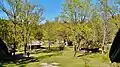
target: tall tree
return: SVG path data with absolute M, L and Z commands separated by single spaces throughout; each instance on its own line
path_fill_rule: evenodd
M 63 9 L 61 17 L 64 19 L 62 20 L 66 20 L 70 22 L 76 22 L 74 23 L 80 22 L 84 22 L 87 18 L 87 21 L 90 17 L 90 14 L 91 10 L 90 10 L 92 3 L 91 5 L 91 0 L 65 0 L 65 3 L 63 5 L 62 11 Z
M 24 24 L 26 28 L 26 30 L 25 37 L 26 35 L 25 40 L 25 42 L 24 51 L 26 55 L 27 45 L 28 44 L 30 39 L 29 40 L 30 36 L 30 30 L 33 30 L 29 28 L 32 27 L 35 27 L 36 26 L 37 27 L 36 24 L 37 26 L 38 22 L 42 20 L 43 18 L 42 17 L 43 13 L 43 9 L 41 7 L 37 7 L 37 6 L 29 3 L 28 0 L 26 0 L 25 4 L 24 2 L 24 7 L 25 7 L 23 11 L 24 14 L 25 12 L 25 15 L 23 19 L 25 23 Z M 31 26 L 31 24 L 34 25 L 34 26 Z M 25 19 L 24 20 L 24 18 L 25 18 Z
M 17 18 L 19 14 L 19 7 L 22 5 L 21 0 L 4 0 L 6 1 L 1 0 L 0 3 L 0 7 L 3 12 L 5 12 L 8 17 L 11 22 L 12 20 L 13 26 L 13 34 L 14 44 L 13 42 L 14 50 L 14 54 L 15 56 L 16 43 L 16 37 L 15 37 L 17 32 L 16 32 Z M 7 3 L 9 5 L 9 9 L 8 7 L 5 7 L 5 3 Z
M 14 26 L 13 31 L 14 35 L 13 33 L 14 41 L 14 54 L 15 56 L 16 37 L 17 32 L 16 31 L 16 26 L 19 25 L 22 29 L 22 33 L 24 37 L 23 36 L 23 41 L 25 41 L 25 45 L 23 46 L 25 46 L 24 51 L 26 55 L 27 46 L 28 40 L 30 36 L 28 35 L 30 34 L 29 29 L 30 31 L 29 27 L 31 23 L 35 23 L 40 22 L 38 21 L 42 19 L 43 9 L 41 7 L 37 7 L 37 6 L 32 4 L 27 0 L 4 0 L 6 1 L 1 0 L 0 3 L 0 7 L 3 12 L 5 12 L 8 17 L 11 22 L 12 20 L 12 22 Z M 8 7 L 5 6 L 6 2 L 8 5 Z M 26 29 L 23 29 L 24 28 Z
M 77 38 L 75 36 L 79 34 L 81 35 L 82 33 L 82 36 L 87 34 L 83 32 L 87 31 L 86 30 L 87 26 L 86 27 L 84 23 L 83 25 L 78 23 L 79 22 L 83 22 L 81 23 L 88 21 L 90 19 L 91 13 L 90 15 L 91 11 L 91 7 L 92 3 L 91 2 L 93 1 L 89 0 L 65 0 L 65 3 L 63 5 L 63 11 L 61 16 L 63 19 L 64 20 L 69 22 L 73 22 L 74 23 L 70 25 L 73 27 L 69 27 L 69 25 L 67 28 L 71 29 L 74 33 L 74 40 L 78 41 L 76 40 Z M 80 41 L 76 43 L 79 45 L 75 46 L 76 47 L 74 48 L 79 47 L 80 43 Z M 84 28 L 85 28 L 85 30 L 81 29 Z M 76 55 L 76 50 L 75 53 L 74 55 Z M 76 24 L 77 23 L 79 24 Z
M 107 28 L 108 18 L 108 12 L 109 8 L 108 4 L 108 0 L 99 0 L 101 7 L 101 13 L 103 18 L 103 22 L 104 32 L 103 40 L 102 49 L 102 54 L 104 54 L 105 45 L 106 43 L 107 34 L 108 26 Z

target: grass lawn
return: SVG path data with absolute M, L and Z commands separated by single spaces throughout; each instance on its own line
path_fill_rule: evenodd
M 49 52 L 43 53 L 37 53 L 29 55 L 34 58 L 31 59 L 22 61 L 21 62 L 13 63 L 11 63 L 13 62 L 1 64 L 2 67 L 41 67 L 41 63 L 51 63 L 53 62 L 60 63 L 59 66 L 62 67 L 110 67 L 109 61 L 110 62 L 108 57 L 107 55 L 103 56 L 99 53 L 90 54 L 88 55 L 82 56 L 81 53 L 77 53 L 77 56 L 80 56 L 78 57 L 73 57 L 73 48 L 65 48 L 65 50 L 63 51 L 53 52 L 47 53 Z

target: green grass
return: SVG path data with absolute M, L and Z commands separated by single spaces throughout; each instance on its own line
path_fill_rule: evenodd
M 73 48 L 67 48 L 63 51 L 54 52 L 46 53 L 41 53 L 31 54 L 31 57 L 33 57 L 32 61 L 30 60 L 23 61 L 22 63 L 9 63 L 1 64 L 1 66 L 10 67 L 39 67 L 41 66 L 40 63 L 50 63 L 55 62 L 60 63 L 60 67 L 110 67 L 109 62 L 110 62 L 108 56 L 108 55 L 103 56 L 99 53 L 96 53 L 83 56 L 78 57 L 73 57 Z M 77 54 L 76 56 L 82 55 L 80 54 L 82 53 L 77 53 Z M 36 60 L 38 61 L 33 61 L 33 59 Z

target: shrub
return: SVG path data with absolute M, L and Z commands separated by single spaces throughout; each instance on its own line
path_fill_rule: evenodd
M 0 60 L 6 59 L 5 58 L 6 56 L 4 51 L 0 50 Z
M 73 46 L 73 45 L 72 41 L 68 41 L 68 46 Z
M 65 46 L 65 45 L 62 44 L 58 47 L 60 51 L 63 50 L 64 50 Z

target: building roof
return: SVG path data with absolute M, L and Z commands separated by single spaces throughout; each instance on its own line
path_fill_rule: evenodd
M 38 41 L 30 41 L 32 42 L 26 45 L 40 45 L 40 42 Z

